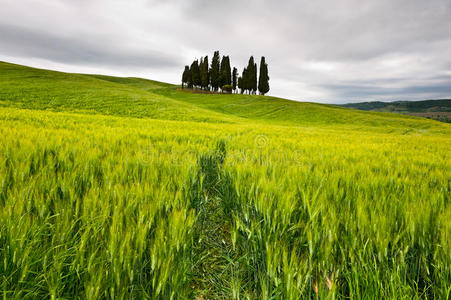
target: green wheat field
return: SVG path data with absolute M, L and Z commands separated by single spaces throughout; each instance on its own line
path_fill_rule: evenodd
M 61 73 L 0 62 L 0 293 L 4 299 L 399 299 L 449 299 L 451 290 L 451 125 L 421 118 L 389 113 L 365 112 L 328 105 L 291 101 L 267 96 L 200 94 L 180 90 L 177 86 L 143 79 Z

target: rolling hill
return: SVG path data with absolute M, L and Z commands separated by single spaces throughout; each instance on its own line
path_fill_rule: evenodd
M 55 111 L 63 111 L 97 113 L 108 115 L 173 120 L 214 122 L 262 122 L 283 125 L 303 125 L 312 124 L 323 125 L 332 124 L 336 125 L 375 126 L 383 127 L 400 125 L 410 127 L 426 128 L 440 126 L 432 122 L 423 122 L 419 119 L 398 115 L 357 111 L 336 107 L 338 106 L 294 101 L 272 97 L 231 94 L 227 95 L 217 94 L 213 95 L 193 93 L 181 91 L 175 85 L 138 78 L 125 78 L 97 75 L 71 74 L 27 67 L 1 62 L 0 67 L 0 105 L 7 107 L 14 107 L 30 109 L 43 109 Z
M 379 102 L 381 101 L 369 102 L 353 103 L 341 105 L 343 107 L 351 108 L 368 111 L 393 112 L 416 116 L 424 117 L 444 122 L 451 123 L 451 99 L 442 99 L 440 100 L 409 101 Z
M 63 73 L 0 62 L 0 292 L 4 298 L 25 299 L 124 299 L 350 299 L 416 299 L 421 298 L 446 299 L 451 288 L 451 187 L 451 124 L 399 114 L 355 110 L 336 106 L 249 95 L 200 94 L 180 90 L 178 86 L 146 79 Z

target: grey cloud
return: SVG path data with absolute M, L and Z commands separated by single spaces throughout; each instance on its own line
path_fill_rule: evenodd
M 264 54 L 269 62 L 272 95 L 304 100 L 328 102 L 345 102 L 361 97 L 371 101 L 373 97 L 387 97 L 411 99 L 433 95 L 451 96 L 447 88 L 451 82 L 444 74 L 451 74 L 451 57 L 448 53 L 451 46 L 451 0 L 315 0 L 288 0 L 284 1 L 266 0 L 225 0 L 221 1 L 203 0 L 94 0 L 90 1 L 54 0 L 59 5 L 48 5 L 45 0 L 0 0 L 9 2 L 0 12 L 0 55 L 44 58 L 73 65 L 101 65 L 112 73 L 117 69 L 138 69 L 144 71 L 148 69 L 150 78 L 178 82 L 184 65 L 203 55 L 212 55 L 215 49 L 231 56 L 232 64 L 241 70 L 251 54 L 258 60 Z M 30 4 L 36 13 L 28 13 Z
M 13 56 L 40 58 L 68 64 L 79 64 L 112 66 L 124 68 L 134 68 L 132 69 L 154 67 L 158 68 L 173 67 L 182 64 L 179 57 L 169 56 L 155 49 L 127 49 L 121 46 L 120 40 L 113 40 L 100 36 L 58 36 L 50 32 L 33 30 L 18 26 L 0 23 L 0 53 Z
M 337 60 L 362 60 L 369 59 L 392 52 L 404 50 L 411 51 L 419 46 L 450 38 L 451 24 L 451 14 L 446 9 L 449 0 L 424 1 L 420 0 L 393 0 L 365 1 L 355 0 L 333 1 L 318 0 L 284 1 L 255 0 L 243 1 L 234 0 L 218 1 L 192 0 L 194 1 L 175 1 L 181 8 L 186 18 L 195 20 L 209 28 L 216 28 L 216 32 L 223 32 L 220 38 L 232 43 L 237 39 L 246 46 L 266 44 L 264 40 L 284 42 L 272 46 L 276 48 L 278 53 L 283 52 L 297 53 L 305 59 Z M 262 39 L 257 39 L 260 34 Z

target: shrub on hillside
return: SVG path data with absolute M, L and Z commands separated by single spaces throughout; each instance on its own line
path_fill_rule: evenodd
M 222 88 L 222 92 L 227 93 L 231 93 L 233 89 L 233 86 L 231 85 L 223 85 Z

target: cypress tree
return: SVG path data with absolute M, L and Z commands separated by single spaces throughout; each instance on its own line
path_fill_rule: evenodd
M 191 68 L 187 66 L 188 67 L 187 78 L 186 77 L 187 81 L 186 81 L 187 83 L 188 88 L 193 88 L 192 72 Z
M 219 78 L 218 82 L 219 88 L 223 88 L 222 87 L 225 83 L 224 84 L 225 78 L 225 60 L 225 56 L 223 56 L 220 63 L 220 67 Z
M 237 93 L 237 87 L 241 93 L 256 94 L 257 90 L 262 96 L 269 92 L 269 85 L 268 66 L 265 61 L 265 57 L 261 57 L 259 77 L 257 70 L 258 67 L 254 60 L 253 56 L 250 56 L 248 64 L 244 69 L 240 77 L 239 77 L 237 68 L 234 67 L 232 72 L 229 56 L 220 57 L 219 51 L 215 51 L 210 67 L 208 56 L 203 57 L 199 60 L 195 60 L 190 66 L 186 66 L 182 75 L 182 90 L 187 84 L 190 88 L 195 87 L 199 87 L 205 90 L 212 90 L 217 91 L 227 85 L 227 92 L 233 91 Z
M 215 51 L 212 60 L 210 71 L 210 80 L 212 88 L 215 91 L 217 91 L 219 86 L 220 65 L 220 60 L 219 51 Z
M 211 76 L 209 67 L 207 64 L 207 72 L 208 70 L 207 79 L 207 84 L 208 82 L 207 86 L 207 90 L 210 91 L 211 83 Z
M 210 88 L 210 74 L 208 60 L 208 56 L 206 56 L 207 62 L 206 66 L 204 67 L 206 67 L 207 79 L 207 83 L 206 87 L 209 92 Z
M 231 73 L 230 60 L 228 56 L 223 56 L 221 63 L 220 69 L 219 86 L 221 88 L 225 85 L 231 85 Z
M 184 73 L 183 71 L 182 78 L 182 89 L 184 89 L 184 84 L 187 84 L 189 79 L 187 78 L 189 78 L 189 74 L 190 70 L 189 71 L 189 66 L 185 66 Z
M 240 75 L 240 77 L 238 77 L 238 87 L 240 90 L 240 92 L 242 95 L 244 90 L 243 85 L 243 79 Z
M 254 59 L 252 55 L 249 60 L 248 66 L 247 68 L 246 87 L 246 88 L 249 92 L 249 94 L 257 90 L 257 75 L 256 64 L 254 63 Z
M 203 89 L 207 90 L 209 85 L 209 69 L 208 56 L 205 56 L 204 60 L 203 58 L 203 62 L 201 68 L 201 85 Z
M 257 65 L 255 62 L 254 65 L 252 72 L 253 70 L 252 77 L 252 88 L 253 94 L 256 94 L 258 84 L 257 83 Z
M 192 63 L 191 68 L 192 78 L 192 82 L 195 87 L 197 87 L 201 85 L 200 69 L 199 67 L 198 60 L 196 60 Z
M 230 59 L 228 55 L 226 58 L 225 75 L 225 84 L 228 85 L 232 85 L 232 74 L 231 70 Z
M 259 78 L 258 89 L 261 95 L 264 95 L 269 92 L 269 84 L 268 67 L 265 61 L 265 57 L 263 57 L 261 58 L 260 67 L 260 71 Z
M 249 91 L 249 86 L 248 69 L 246 68 L 244 68 L 242 74 L 242 93 L 247 91 L 248 89 Z
M 200 58 L 199 67 L 199 74 L 200 82 L 199 86 L 202 87 L 202 77 L 203 61 L 203 57 Z
M 238 73 L 237 68 L 234 67 L 233 69 L 232 76 L 232 83 L 233 91 L 236 91 L 237 85 Z

